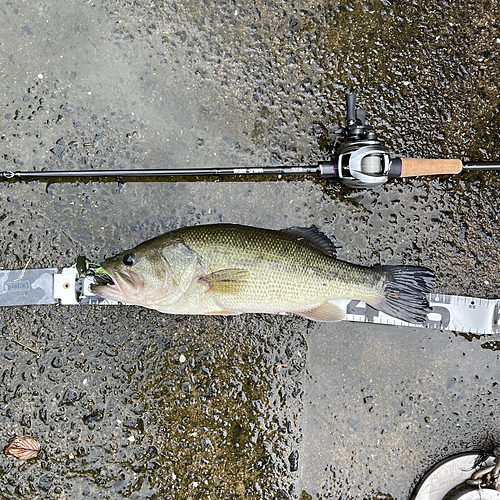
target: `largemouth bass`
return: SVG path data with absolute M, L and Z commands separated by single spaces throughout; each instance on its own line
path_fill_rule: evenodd
M 345 311 L 333 302 L 340 299 L 358 299 L 385 313 L 411 323 L 423 323 L 429 306 L 426 296 L 434 286 L 434 273 L 427 268 L 408 266 L 386 266 L 364 267 L 337 260 L 335 256 L 335 245 L 327 236 L 315 228 L 292 228 L 279 231 L 229 224 L 217 224 L 181 228 L 156 237 L 104 262 L 102 266 L 108 276 L 91 286 L 94 294 L 127 304 L 139 305 L 166 313 L 230 315 L 244 313 L 274 313 L 289 312 L 315 321 L 339 321 L 345 317 Z

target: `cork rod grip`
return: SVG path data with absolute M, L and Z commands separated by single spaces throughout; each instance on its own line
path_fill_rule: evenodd
M 444 174 L 457 174 L 461 172 L 462 168 L 462 162 L 458 159 L 425 159 L 405 158 L 401 158 L 401 177 L 407 177 Z

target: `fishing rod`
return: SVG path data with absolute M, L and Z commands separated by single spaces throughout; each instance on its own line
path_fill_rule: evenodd
M 113 177 L 119 179 L 134 177 L 224 176 L 259 175 L 318 175 L 322 178 L 333 178 L 352 188 L 369 188 L 384 184 L 390 178 L 448 174 L 457 174 L 464 170 L 493 170 L 500 169 L 500 162 L 463 162 L 459 159 L 441 159 L 393 158 L 390 151 L 377 136 L 370 125 L 366 124 L 366 110 L 356 107 L 356 93 L 346 93 L 347 113 L 345 127 L 335 132 L 337 136 L 336 149 L 333 158 L 329 161 L 321 161 L 316 165 L 241 167 L 191 168 L 185 169 L 84 170 L 64 171 L 5 171 L 0 173 L 0 177 L 6 180 L 15 179 L 78 178 L 94 178 Z

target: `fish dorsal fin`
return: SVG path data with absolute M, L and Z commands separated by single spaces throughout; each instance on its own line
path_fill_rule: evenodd
M 207 293 L 229 294 L 238 292 L 244 287 L 249 277 L 249 271 L 242 269 L 223 269 L 201 277 L 198 279 L 208 285 Z
M 293 227 L 280 230 L 298 240 L 302 240 L 309 245 L 321 251 L 328 256 L 335 257 L 337 253 L 337 249 L 339 246 L 336 242 L 333 236 L 326 235 L 323 231 L 313 226 L 308 228 L 302 227 Z
M 343 320 L 345 317 L 345 311 L 338 306 L 332 303 L 327 301 L 316 308 L 306 311 L 300 312 L 295 312 L 295 314 L 314 321 L 322 321 L 337 322 Z

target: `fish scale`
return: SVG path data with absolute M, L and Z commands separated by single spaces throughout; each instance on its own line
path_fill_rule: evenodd
M 272 313 L 291 312 L 319 321 L 339 321 L 346 313 L 334 304 L 335 300 L 357 298 L 385 312 L 404 320 L 423 321 L 428 305 L 425 293 L 431 291 L 434 280 L 433 273 L 425 268 L 408 266 L 364 267 L 337 260 L 334 256 L 335 250 L 334 243 L 316 228 L 292 228 L 280 231 L 229 224 L 216 224 L 181 228 L 159 236 L 104 262 L 102 266 L 112 279 L 114 284 L 95 284 L 93 291 L 102 297 L 127 303 L 141 305 L 166 313 L 183 314 L 237 314 L 247 312 L 261 312 Z
M 220 269 L 246 269 L 250 272 L 244 287 L 237 293 L 220 293 L 220 300 L 228 310 L 242 310 L 246 312 L 279 312 L 289 310 L 299 311 L 317 306 L 330 299 L 341 299 L 357 296 L 369 301 L 376 296 L 376 291 L 380 289 L 380 276 L 368 268 L 362 268 L 339 261 L 285 232 L 235 225 L 211 225 L 185 228 L 170 233 L 173 238 L 181 238 L 187 247 L 199 256 L 203 268 L 208 274 Z

